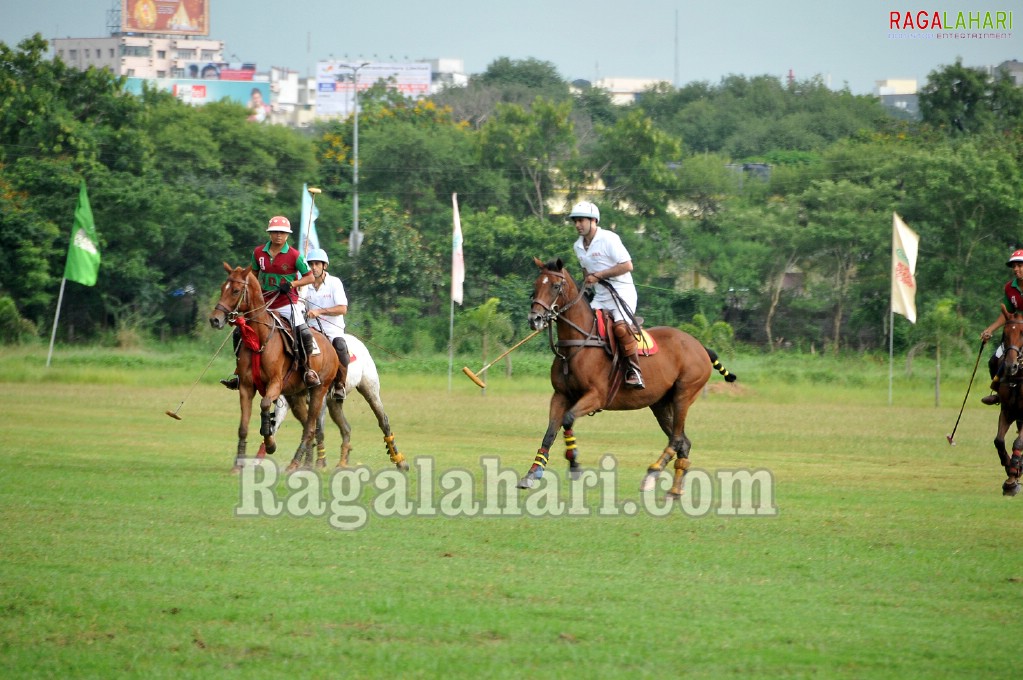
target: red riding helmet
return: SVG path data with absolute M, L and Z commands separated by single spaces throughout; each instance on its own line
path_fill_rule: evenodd
M 1023 249 L 1018 249 L 1013 252 L 1010 256 L 1006 264 L 1010 267 L 1016 263 L 1023 263 Z
M 275 216 L 270 219 L 266 232 L 280 232 L 293 233 L 291 228 L 290 221 L 285 216 Z

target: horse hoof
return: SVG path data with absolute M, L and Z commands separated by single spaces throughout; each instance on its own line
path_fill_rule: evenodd
M 665 499 L 669 501 L 673 501 L 679 499 L 681 499 L 683 494 L 676 492 L 672 491 L 668 491 L 665 495 Z
M 659 473 L 648 473 L 643 479 L 640 486 L 640 491 L 643 492 L 651 491 L 655 488 Z
M 517 488 L 522 489 L 527 489 L 532 488 L 535 484 L 535 479 L 528 475 L 521 478 L 517 484 Z
M 288 474 L 293 473 L 301 467 L 299 462 L 293 461 L 285 468 L 285 473 Z
M 409 472 L 409 465 L 407 461 L 403 459 L 399 462 L 395 463 L 396 469 L 402 472 Z
M 572 481 L 578 481 L 581 477 L 582 471 L 578 465 L 569 468 L 569 479 Z
M 326 460 L 324 459 L 317 459 L 315 466 L 318 469 L 325 469 L 326 467 Z
M 1003 496 L 1013 497 L 1017 495 L 1020 491 L 1020 482 L 1011 483 L 1007 482 L 1003 485 L 1002 490 Z

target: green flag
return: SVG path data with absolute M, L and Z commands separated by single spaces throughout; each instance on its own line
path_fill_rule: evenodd
M 87 286 L 94 286 L 96 282 L 100 263 L 100 255 L 93 217 L 84 180 L 82 180 L 79 199 L 74 215 L 74 223 L 69 246 L 64 274 L 64 278 L 74 281 Z

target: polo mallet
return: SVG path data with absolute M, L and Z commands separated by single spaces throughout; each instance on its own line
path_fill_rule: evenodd
M 954 435 L 959 423 L 973 382 L 978 368 L 980 359 L 987 341 L 982 339 L 981 344 L 970 381 L 967 388 L 966 394 L 954 427 L 952 433 L 947 436 L 947 441 L 951 446 L 955 446 Z
M 312 212 L 315 205 L 315 196 L 322 193 L 321 189 L 313 187 L 308 187 L 307 190 L 310 195 L 311 200 L 306 223 L 307 227 L 306 229 L 305 240 L 303 244 L 302 251 L 303 256 L 307 255 L 308 249 L 310 232 L 312 231 Z
M 232 338 L 232 334 L 227 334 L 224 340 L 218 348 L 209 362 L 192 385 L 178 406 L 173 412 L 169 410 L 165 411 L 166 415 L 176 420 L 183 420 L 178 413 L 198 382 L 199 382 L 222 350 L 228 339 Z
M 497 362 L 522 345 L 540 333 L 542 329 L 537 329 L 490 362 L 483 366 L 477 373 L 473 373 L 467 366 L 463 367 L 462 372 L 471 380 L 481 388 L 486 388 L 486 384 L 478 375 L 484 373 Z

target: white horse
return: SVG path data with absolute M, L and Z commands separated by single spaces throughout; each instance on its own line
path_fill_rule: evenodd
M 379 427 L 383 434 L 387 452 L 391 460 L 399 469 L 408 470 L 408 464 L 404 457 L 397 449 L 387 416 L 380 397 L 380 379 L 376 365 L 365 344 L 353 335 L 345 334 L 344 338 L 350 354 L 350 360 L 345 388 L 349 397 L 357 390 L 367 402 L 377 419 Z M 343 412 L 343 403 L 327 398 L 325 404 L 327 408 L 321 410 L 316 432 L 317 450 L 316 466 L 321 468 L 326 466 L 326 454 L 324 444 L 324 433 L 325 413 L 329 411 L 332 419 L 338 426 L 342 436 L 339 461 L 336 467 L 347 467 L 351 446 L 351 428 Z M 276 403 L 273 432 L 281 426 L 290 408 L 297 420 L 302 423 L 308 410 L 308 398 L 282 397 Z M 297 469 L 301 464 L 297 457 L 288 465 L 287 471 Z M 266 452 L 262 447 L 258 458 Z

